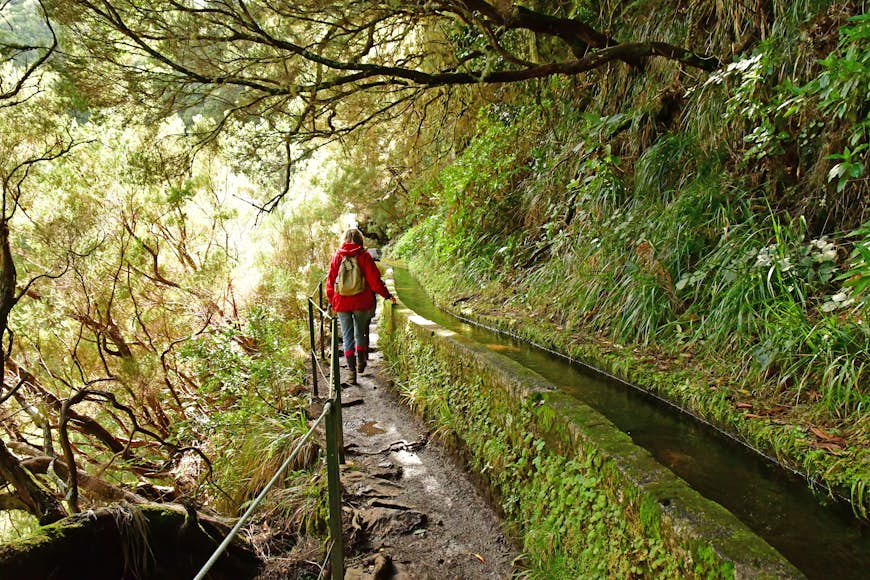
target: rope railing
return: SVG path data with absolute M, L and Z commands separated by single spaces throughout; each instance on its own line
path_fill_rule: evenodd
M 282 464 L 271 479 L 236 523 L 227 536 L 194 578 L 194 580 L 202 580 L 218 559 L 224 552 L 253 513 L 284 472 L 296 458 L 303 447 L 311 437 L 315 430 L 331 411 L 333 401 L 327 401 L 322 412 L 306 433 L 297 443 L 290 455 Z
M 324 321 L 330 321 L 330 329 L 333 325 L 335 317 L 330 315 L 321 306 L 317 305 L 312 297 L 308 297 L 308 307 L 309 334 L 310 342 L 310 349 L 309 354 L 311 362 L 312 384 L 312 392 L 315 397 L 319 397 L 319 390 L 318 375 L 327 381 L 326 374 L 320 365 L 320 360 L 327 358 L 323 346 L 325 342 L 325 330 Z M 318 340 L 315 331 L 317 326 L 315 323 L 317 318 L 319 318 L 319 327 L 320 331 Z M 320 343 L 320 357 L 317 356 L 317 344 Z M 330 358 L 334 356 L 334 349 L 330 354 Z M 321 281 L 319 287 L 323 286 Z
M 319 360 L 317 360 L 316 365 L 317 368 L 319 372 L 320 377 L 326 382 L 330 381 L 328 376 L 321 365 Z
M 330 320 L 335 317 L 329 313 L 329 309 L 324 309 L 317 305 L 312 298 L 307 299 L 312 303 L 314 309 L 327 320 Z
M 310 345 L 310 350 L 312 382 L 312 392 L 315 397 L 320 397 L 318 375 L 326 379 L 322 368 L 319 369 L 319 360 L 326 360 L 327 358 L 324 346 L 326 342 L 326 327 L 325 322 L 329 322 L 330 331 L 336 318 L 329 311 L 329 306 L 324 304 L 324 294 L 323 290 L 325 279 L 321 279 L 316 288 L 307 299 Z M 331 360 L 335 355 L 335 349 L 328 354 Z M 315 331 L 319 325 L 319 336 Z M 319 359 L 317 355 L 318 345 L 320 354 Z
M 342 424 L 339 358 L 336 354 L 338 350 L 338 320 L 323 308 L 323 281 L 317 288 L 318 304 L 314 302 L 313 295 L 308 298 L 310 352 L 312 367 L 312 387 L 314 397 L 318 397 L 318 375 L 329 385 L 329 393 L 322 412 L 264 488 L 254 500 L 193 580 L 202 580 L 227 548 L 284 472 L 295 459 L 321 422 L 325 422 L 330 545 L 325 562 L 329 561 L 332 580 L 344 579 L 344 547 L 342 533 L 341 510 L 340 463 L 344 463 L 343 428 Z M 320 363 L 327 360 L 324 346 L 326 333 L 325 321 L 329 321 L 330 346 L 329 359 L 330 374 L 329 378 Z M 319 341 L 315 338 L 315 310 L 319 321 Z M 317 342 L 320 343 L 320 357 L 317 356 Z M 324 562 L 320 575 L 322 575 L 326 567 Z
M 327 563 L 330 561 L 334 544 L 333 542 L 330 542 L 326 555 L 322 563 L 318 565 L 319 569 L 317 580 L 323 578 L 327 569 Z

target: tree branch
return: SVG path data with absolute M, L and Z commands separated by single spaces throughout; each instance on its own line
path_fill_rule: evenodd
M 105 500 L 112 501 L 125 501 L 132 504 L 140 504 L 149 503 L 146 499 L 139 495 L 111 484 L 100 478 L 91 476 L 81 470 L 77 470 L 76 480 L 80 483 L 82 488 Z M 69 478 L 69 473 L 67 464 L 54 458 L 46 456 L 39 456 L 23 460 L 21 464 L 32 473 L 46 474 L 53 461 L 53 468 L 61 478 Z
M 0 44 L 0 54 L 4 54 L 5 50 L 10 48 L 17 51 L 26 52 L 33 50 L 43 50 L 44 52 L 33 62 L 27 66 L 13 87 L 6 91 L 0 91 L 0 102 L 10 100 L 16 97 L 23 89 L 28 80 L 49 58 L 57 48 L 58 44 L 58 39 L 55 31 L 42 0 L 38 0 L 38 4 L 42 13 L 44 23 L 50 32 L 52 39 L 51 44 L 47 47 L 18 45 L 14 43 L 6 43 Z
M 14 487 L 19 498 L 26 507 L 28 511 L 37 517 L 42 526 L 60 520 L 67 515 L 60 502 L 44 489 L 9 451 L 4 442 L 0 439 L 0 476 Z

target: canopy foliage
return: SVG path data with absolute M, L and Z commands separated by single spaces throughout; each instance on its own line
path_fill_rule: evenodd
M 125 87 L 123 94 L 137 94 L 144 107 L 204 112 L 213 122 L 200 137 L 208 141 L 233 124 L 262 120 L 261 144 L 283 149 L 288 169 L 321 145 L 343 139 L 368 126 L 405 116 L 413 109 L 425 117 L 432 90 L 444 98 L 456 86 L 512 83 L 557 75 L 576 75 L 619 60 L 641 70 L 649 57 L 661 57 L 689 67 L 712 71 L 720 65 L 717 57 L 697 54 L 690 49 L 646 38 L 618 40 L 592 27 L 583 18 L 564 14 L 567 8 L 557 8 L 553 15 L 508 2 L 456 1 L 430 2 L 371 2 L 365 1 L 276 3 L 265 1 L 76 0 L 53 3 L 57 15 L 90 53 L 109 65 L 101 70 Z M 287 190 L 287 181 L 263 207 L 270 210 Z

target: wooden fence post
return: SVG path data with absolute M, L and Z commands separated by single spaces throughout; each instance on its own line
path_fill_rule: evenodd
M 338 455 L 340 463 L 345 464 L 343 440 L 343 424 L 341 410 L 341 390 L 340 367 L 340 358 L 338 355 L 338 322 L 337 317 L 332 320 L 332 387 L 334 394 L 334 398 L 336 409 L 338 441 Z
M 329 524 L 330 534 L 333 542 L 330 557 L 331 576 L 333 580 L 344 580 L 344 563 L 342 527 L 340 472 L 338 452 L 342 445 L 340 440 L 338 427 L 341 420 L 340 407 L 333 399 L 326 403 L 331 406 L 326 416 L 327 471 L 328 481 Z
M 309 297 L 308 302 L 309 332 L 310 342 L 310 354 L 312 369 L 312 377 L 313 397 L 319 397 L 318 380 L 318 367 L 316 357 L 316 348 L 314 330 L 314 321 L 313 302 Z
M 324 312 L 323 289 L 323 282 L 321 281 L 318 286 L 319 303 L 320 321 L 320 338 L 321 360 L 325 359 L 324 358 L 324 317 L 323 312 Z

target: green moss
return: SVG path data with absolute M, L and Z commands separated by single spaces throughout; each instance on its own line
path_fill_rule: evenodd
M 695 547 L 693 555 L 696 565 L 694 572 L 707 578 L 734 578 L 735 572 L 733 563 L 728 561 L 724 561 L 717 556 L 711 547 L 701 544 Z
M 586 406 L 563 404 L 561 393 L 547 391 L 540 378 L 513 362 L 456 336 L 434 332 L 432 326 L 421 327 L 388 310 L 380 342 L 393 368 L 397 388 L 437 430 L 449 434 L 465 448 L 472 468 L 485 477 L 523 542 L 531 577 L 719 577 L 735 568 L 714 550 L 698 551 L 704 540 L 673 528 L 666 533 L 659 498 L 676 498 L 690 509 L 705 512 L 708 502 L 656 463 L 596 412 Z M 751 554 L 760 561 L 775 562 L 786 575 L 794 572 L 770 547 L 750 533 L 725 552 Z M 719 511 L 700 519 L 714 521 L 720 535 L 737 521 L 714 503 Z M 638 487 L 636 481 L 653 481 L 645 491 Z M 617 454 L 630 459 L 617 461 Z M 728 537 L 741 534 L 724 532 Z
M 645 535 L 656 538 L 661 538 L 661 533 L 660 510 L 658 503 L 649 496 L 644 496 L 640 503 L 638 516 Z

